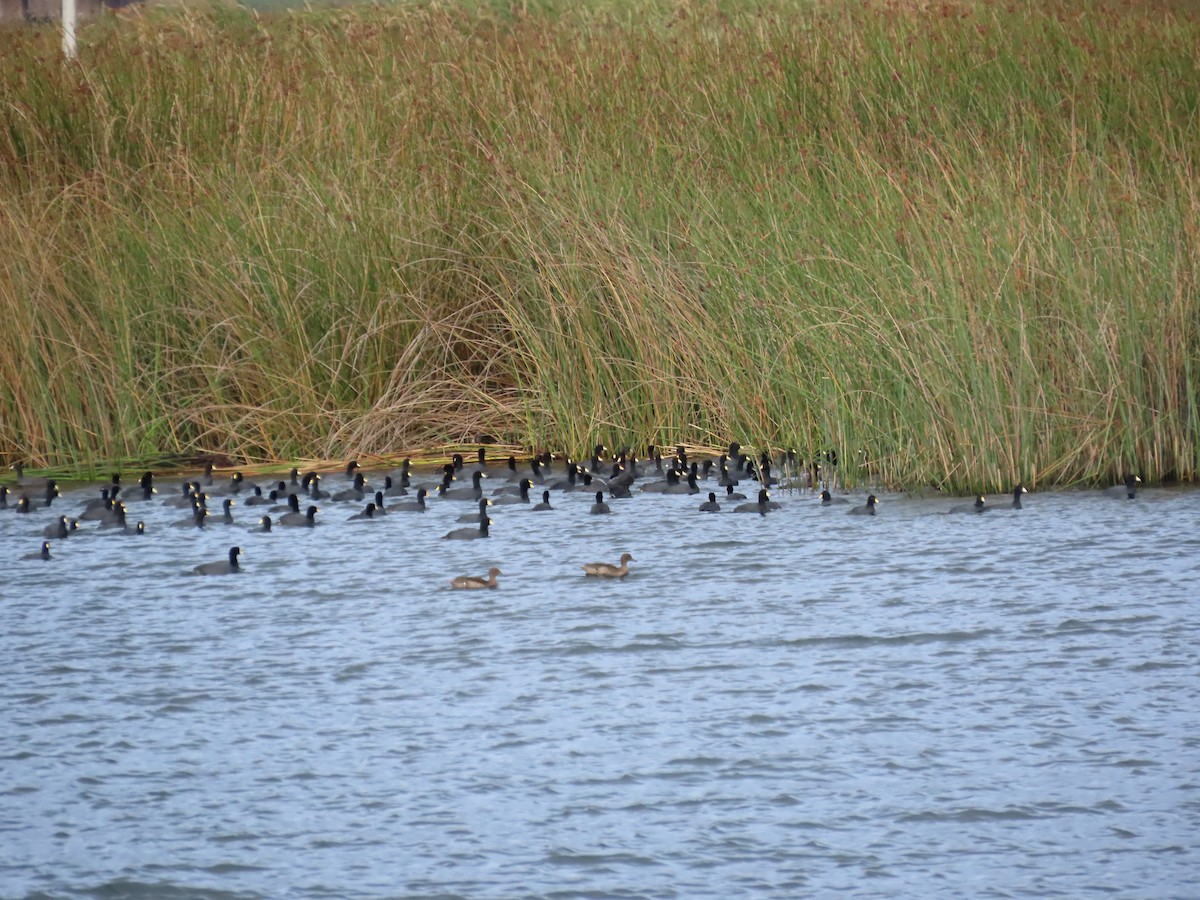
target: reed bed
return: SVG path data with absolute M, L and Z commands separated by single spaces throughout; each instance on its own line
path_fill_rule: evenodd
M 84 27 L 79 61 L 62 63 L 53 28 L 0 30 L 0 315 L 0 455 L 59 467 L 215 453 L 250 462 L 395 453 L 490 435 L 511 446 L 580 450 L 593 444 L 747 444 L 840 452 L 844 479 L 970 489 L 1098 481 L 1132 467 L 1148 479 L 1196 477 L 1200 319 L 1200 18 L 1184 6 L 1099 3 L 626 2 L 616 3 L 419 3 L 257 13 L 226 7 L 139 10 Z

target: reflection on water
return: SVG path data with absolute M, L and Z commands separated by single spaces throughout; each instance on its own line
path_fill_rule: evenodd
M 552 512 L 494 506 L 489 540 L 442 541 L 471 503 L 431 500 L 429 512 L 346 523 L 362 504 L 321 502 L 322 527 L 250 534 L 257 510 L 235 506 L 236 525 L 171 529 L 181 510 L 131 505 L 149 532 L 143 538 L 101 535 L 93 523 L 54 547 L 53 561 L 26 560 L 53 514 L 0 512 L 0 556 L 6 563 L 0 607 L 0 895 L 138 897 L 484 897 L 977 896 L 1200 895 L 1200 682 L 1197 678 L 1198 494 L 1150 489 L 1130 503 L 1089 493 L 1029 494 L 1024 510 L 945 516 L 952 501 L 883 495 L 876 518 L 820 507 L 810 493 L 775 492 L 783 508 L 767 516 L 698 513 L 703 497 L 650 495 L 612 501 L 612 516 L 588 516 L 592 493 L 555 494 Z M 207 578 L 190 574 L 196 563 L 221 560 L 233 543 L 242 547 L 242 574 Z M 625 580 L 585 578 L 580 565 L 634 555 Z M 450 577 L 502 569 L 498 590 L 451 591 Z M 78 511 L 92 488 L 62 498 L 62 512 Z

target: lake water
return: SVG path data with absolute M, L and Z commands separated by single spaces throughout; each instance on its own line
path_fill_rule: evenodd
M 784 508 L 767 516 L 697 512 L 700 497 L 644 495 L 613 503 L 612 516 L 588 516 L 591 494 L 554 495 L 552 513 L 498 506 L 488 541 L 442 541 L 470 502 L 431 501 L 429 513 L 347 523 L 360 504 L 322 502 L 321 527 L 248 534 L 254 511 L 235 506 L 239 525 L 179 530 L 166 525 L 184 513 L 155 504 L 130 507 L 148 525 L 145 537 L 101 535 L 95 525 L 55 545 L 53 561 L 28 560 L 53 512 L 0 515 L 0 897 L 200 898 L 569 897 L 1200 897 L 1200 530 L 1200 492 L 1148 489 L 1131 502 L 1087 492 L 1027 494 L 1025 510 L 947 516 L 950 500 L 884 495 L 875 518 L 820 507 L 810 493 L 774 492 Z M 585 578 L 579 565 L 627 552 L 635 557 L 626 580 Z M 190 574 L 194 564 L 224 558 L 231 543 L 242 546 L 243 573 L 207 578 Z M 449 578 L 503 569 L 496 591 L 450 591 Z M 64 514 L 98 493 L 90 486 L 58 501 Z

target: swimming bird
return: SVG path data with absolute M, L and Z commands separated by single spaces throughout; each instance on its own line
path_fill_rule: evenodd
M 603 562 L 595 562 L 583 564 L 582 568 L 587 576 L 612 577 L 623 577 L 629 573 L 628 562 L 635 560 L 630 553 L 622 553 L 619 565 Z
M 478 513 L 463 514 L 455 520 L 460 523 L 477 523 L 487 516 L 487 507 L 495 502 L 486 498 L 480 498 L 478 505 Z
M 641 486 L 641 492 L 646 493 L 662 493 L 673 492 L 680 484 L 678 470 L 673 466 L 666 471 L 664 479 L 645 483 Z M 688 493 L 685 489 L 684 493 Z
M 410 487 L 425 488 L 428 494 L 441 491 L 448 488 L 450 483 L 454 481 L 454 470 L 452 465 L 446 464 L 441 467 L 437 472 L 429 472 L 425 477 L 433 477 L 437 480 L 425 480 L 415 484 L 410 485 Z M 445 484 L 445 488 L 441 487 Z
M 198 481 L 181 482 L 181 494 L 167 499 L 163 501 L 163 506 L 175 508 L 190 507 L 193 505 L 195 498 L 202 495 L 202 487 Z
M 630 489 L 635 480 L 635 476 L 633 472 L 626 469 L 620 459 L 613 463 L 611 475 L 607 480 L 607 488 L 611 496 L 615 499 L 627 499 L 632 497 Z
M 515 455 L 510 454 L 507 458 L 505 468 L 496 472 L 494 476 L 512 482 L 518 481 L 522 476 L 518 469 Z
M 306 488 L 308 496 L 310 500 L 317 500 L 326 499 L 330 497 L 329 493 L 321 489 L 320 485 L 322 480 L 320 475 L 316 473 L 308 473 L 305 477 L 307 484 Z M 302 479 L 302 485 L 304 484 Z
M 338 502 L 353 501 L 362 501 L 368 488 L 364 476 L 360 471 L 353 474 L 353 484 L 351 488 L 333 494 L 331 499 Z
M 602 468 L 606 459 L 608 448 L 604 445 L 599 443 L 595 445 L 590 463 L 590 471 L 597 472 Z
M 126 508 L 124 502 L 119 502 L 113 507 L 111 518 L 105 520 L 100 523 L 99 528 L 104 534 L 110 535 L 114 534 L 121 535 L 143 535 L 145 531 L 144 522 L 139 521 L 135 527 L 131 527 L 126 520 Z
M 720 506 L 716 499 L 716 495 L 713 491 L 708 494 L 708 500 L 700 504 L 699 511 L 706 512 L 719 512 L 721 507 Z
M 1020 482 L 1013 489 L 1012 494 L 1011 509 L 1022 509 L 1022 495 L 1028 491 Z
M 153 472 L 145 471 L 139 480 L 139 489 L 130 493 L 123 498 L 128 502 L 143 501 L 150 501 L 157 492 L 153 485 Z M 120 476 L 114 475 L 114 479 Z
M 244 489 L 249 487 L 245 482 L 244 475 L 239 471 L 235 471 L 230 477 L 229 482 L 225 485 L 221 487 L 216 487 L 210 492 L 216 495 L 237 495 Z
M 743 500 L 747 500 L 747 495 L 741 492 L 735 491 L 734 486 L 731 484 L 726 486 L 726 490 L 725 499 L 728 501 Z
M 99 522 L 99 528 L 104 531 L 117 530 L 125 530 L 127 526 L 126 516 L 127 512 L 125 505 L 123 501 L 118 501 L 104 518 Z
M 544 466 L 541 459 L 535 457 L 530 460 L 530 472 L 528 476 L 531 482 L 536 485 L 543 485 L 545 482 L 545 475 L 542 470 Z
M 521 490 L 521 483 L 529 479 L 531 488 L 533 483 L 531 479 L 518 473 L 513 473 L 517 476 L 512 478 L 510 483 L 505 483 L 497 487 L 491 491 L 491 496 L 496 497 L 510 495 L 518 495 Z
M 278 524 L 282 526 L 299 527 L 315 527 L 315 516 L 319 509 L 316 505 L 309 505 L 304 513 L 294 512 L 289 512 L 279 517 Z
M 25 478 L 24 473 L 25 464 L 21 460 L 9 466 L 15 473 L 17 485 L 24 488 L 41 489 L 46 487 L 49 479 L 42 477 Z
M 471 469 L 472 473 L 477 471 L 484 473 L 485 477 L 491 473 L 486 461 L 486 452 L 484 447 L 477 448 L 477 461 L 475 466 Z
M 204 563 L 196 566 L 192 569 L 197 575 L 219 575 L 232 574 L 241 571 L 238 558 L 241 551 L 239 547 L 235 546 L 229 548 L 227 560 Z
M 111 510 L 113 499 L 110 495 L 110 490 L 108 486 L 101 488 L 101 497 L 87 500 L 83 510 L 78 517 L 80 521 L 99 521 Z
M 222 524 L 231 525 L 235 523 L 232 515 L 231 508 L 235 502 L 232 498 L 227 498 L 222 501 L 222 515 L 216 520 L 218 524 Z
M 717 481 L 717 485 L 723 487 L 729 487 L 736 486 L 740 481 L 729 469 L 727 457 L 723 454 L 719 459 L 718 468 L 720 473 Z
M 486 478 L 488 476 L 479 470 L 472 473 L 472 486 L 469 488 L 464 487 L 456 488 L 448 488 L 440 494 L 444 499 L 453 500 L 470 500 L 477 501 L 482 498 L 482 492 L 481 479 Z
M 642 471 L 639 458 L 633 450 L 629 448 L 628 452 L 623 451 L 620 458 L 621 465 L 624 470 L 621 477 L 627 479 L 631 484 L 642 477 Z
M 207 509 L 203 506 L 196 504 L 193 508 L 191 515 L 185 518 L 170 523 L 171 527 L 182 528 L 196 527 L 204 529 L 208 515 Z
M 850 501 L 846 498 L 833 496 L 829 490 L 823 489 L 820 495 L 820 502 L 821 506 L 829 506 L 849 503 Z
M 410 485 L 411 463 L 411 458 L 405 458 L 402 463 L 401 467 L 385 474 L 385 483 L 387 478 L 392 478 L 392 489 L 399 492 L 388 496 L 402 496 Z
M 269 515 L 264 515 L 259 520 L 259 524 L 255 527 L 248 529 L 249 532 L 254 533 L 269 533 L 272 529 L 272 521 Z
M 764 488 L 759 490 L 757 498 L 755 502 L 741 504 L 734 508 L 734 512 L 739 513 L 758 513 L 764 515 L 770 511 L 776 510 L 780 508 L 780 503 L 770 500 L 768 491 Z
M 532 486 L 531 480 L 527 478 L 522 478 L 517 487 L 517 492 L 515 495 L 510 493 L 496 497 L 492 502 L 498 505 L 504 505 L 527 504 L 530 502 L 529 492 Z
M 661 450 L 650 444 L 647 449 L 647 461 L 652 461 L 654 464 L 654 475 L 661 477 L 664 473 Z
M 542 493 L 542 501 L 539 503 L 531 507 L 531 511 L 548 511 L 552 509 L 550 501 L 550 491 L 545 489 Z
M 372 521 L 376 520 L 378 508 L 374 502 L 368 502 L 363 510 L 348 517 L 347 521 Z
M 288 494 L 284 503 L 272 506 L 267 509 L 267 513 L 277 513 L 300 512 L 299 497 L 295 492 Z
M 426 501 L 427 489 L 423 487 L 418 489 L 415 500 L 411 501 L 403 501 L 395 503 L 388 507 L 388 512 L 426 512 Z
M 61 496 L 57 483 L 54 479 L 47 479 L 42 495 L 40 499 L 27 498 L 24 494 L 22 499 L 28 499 L 29 509 L 41 509 L 50 508 L 54 499 Z
M 602 491 L 595 492 L 595 501 L 589 509 L 589 514 L 610 514 L 612 511 L 610 506 L 604 500 L 604 495 Z
M 243 505 L 247 506 L 264 505 L 272 502 L 268 496 L 264 495 L 260 486 L 255 485 L 250 496 L 243 500 Z
M 667 494 L 685 494 L 689 495 L 701 492 L 697 484 L 698 472 L 698 467 L 696 463 L 692 463 L 686 479 L 686 483 L 677 481 L 664 487 L 662 493 Z
M 1105 495 L 1115 497 L 1130 499 L 1136 499 L 1137 487 L 1141 482 L 1140 477 L 1134 474 L 1127 474 L 1124 478 L 1122 483 L 1108 487 L 1105 491 Z
M 451 587 L 457 589 L 473 589 L 496 588 L 498 585 L 496 577 L 502 573 L 498 567 L 491 567 L 486 577 L 462 575 L 451 579 Z
M 406 486 L 397 482 L 391 475 L 385 475 L 384 480 L 383 494 L 388 497 L 407 496 L 408 490 Z
M 960 504 L 952 507 L 947 511 L 952 514 L 973 513 L 982 513 L 990 510 L 986 503 L 986 498 L 982 495 L 978 495 L 972 504 Z
M 39 551 L 28 553 L 23 556 L 24 559 L 32 559 L 49 560 L 52 558 L 50 550 L 50 545 L 48 541 L 43 541 Z
M 444 539 L 459 540 L 469 540 L 489 537 L 489 527 L 492 521 L 486 516 L 481 517 L 477 528 L 465 528 L 453 530 L 443 536 Z
M 50 539 L 65 539 L 79 526 L 76 520 L 68 520 L 65 515 L 61 515 L 56 522 L 46 526 L 42 532 L 43 537 Z
M 875 495 L 871 494 L 866 498 L 866 502 L 861 506 L 854 506 L 848 512 L 853 515 L 863 515 L 876 516 L 876 511 L 877 499 Z
M 579 475 L 579 466 L 569 458 L 566 459 L 566 478 L 554 481 L 548 485 L 551 490 L 570 491 L 574 491 L 577 487 L 577 482 Z

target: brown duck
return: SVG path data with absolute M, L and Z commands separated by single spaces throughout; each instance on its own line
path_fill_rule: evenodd
M 582 567 L 586 575 L 605 577 L 623 577 L 629 573 L 628 563 L 634 559 L 630 553 L 622 553 L 619 565 L 602 562 L 585 563 Z
M 491 567 L 488 572 L 487 577 L 465 575 L 456 577 L 451 580 L 451 587 L 457 589 L 475 589 L 494 588 L 498 587 L 497 576 L 503 573 L 496 567 Z

